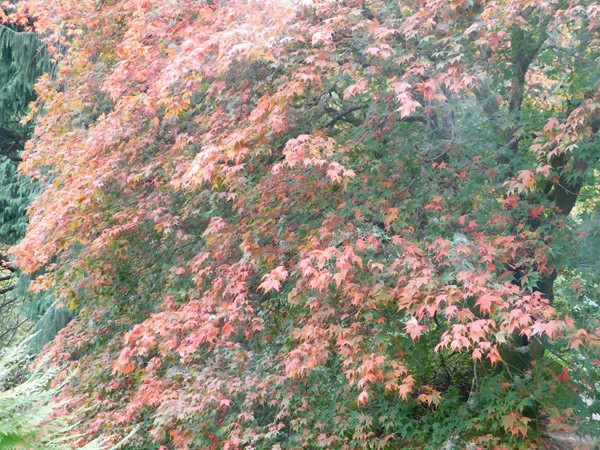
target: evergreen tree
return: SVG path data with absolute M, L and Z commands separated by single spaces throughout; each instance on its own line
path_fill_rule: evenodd
M 39 187 L 29 178 L 18 173 L 17 166 L 21 159 L 24 144 L 31 132 L 31 126 L 21 120 L 27 111 L 29 103 L 35 99 L 34 85 L 39 76 L 51 70 L 51 63 L 45 45 L 37 34 L 17 25 L 0 25 L 0 250 L 0 263 L 3 268 L 0 273 L 0 346 L 8 345 L 21 336 L 21 332 L 31 328 L 31 324 L 36 322 L 52 302 L 26 291 L 28 282 L 17 282 L 13 275 L 15 271 L 6 254 L 7 247 L 18 242 L 25 232 L 27 225 L 26 209 Z M 15 291 L 18 286 L 25 287 Z

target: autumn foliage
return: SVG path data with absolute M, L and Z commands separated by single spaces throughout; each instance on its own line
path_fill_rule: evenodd
M 437 448 L 451 441 L 459 448 L 539 448 L 542 432 L 592 426 L 579 394 L 594 398 L 600 337 L 597 319 L 572 313 L 572 305 L 594 289 L 582 278 L 578 296 L 558 293 L 557 275 L 578 270 L 567 259 L 577 240 L 572 212 L 581 194 L 597 180 L 598 146 L 598 3 L 583 1 L 342 1 L 34 0 L 20 3 L 3 20 L 33 20 L 58 62 L 57 75 L 41 77 L 31 117 L 36 121 L 35 136 L 27 145 L 21 171 L 44 182 L 45 190 L 30 207 L 28 234 L 12 251 L 25 271 L 43 271 L 31 288 L 52 291 L 79 314 L 44 351 L 80 370 L 64 395 L 70 404 L 90 407 L 78 430 L 91 438 L 103 432 L 117 440 L 139 425 L 131 449 Z M 562 366 L 575 350 L 579 366 Z

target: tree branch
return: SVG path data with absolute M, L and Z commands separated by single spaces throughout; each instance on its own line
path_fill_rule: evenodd
M 368 108 L 370 106 L 367 104 L 364 104 L 360 105 L 354 105 L 340 112 L 331 119 L 329 123 L 324 127 L 329 128 L 333 126 L 339 121 L 343 119 L 348 115 L 354 112 L 359 110 Z

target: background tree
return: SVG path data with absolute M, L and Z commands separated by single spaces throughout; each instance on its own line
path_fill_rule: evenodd
M 47 296 L 32 295 L 27 289 L 29 279 L 27 277 L 19 282 L 15 276 L 16 269 L 9 260 L 7 253 L 8 247 L 18 242 L 24 235 L 27 224 L 26 208 L 39 190 L 39 186 L 29 178 L 17 173 L 17 165 L 25 143 L 33 128 L 22 120 L 35 96 L 33 86 L 40 75 L 51 71 L 52 65 L 45 46 L 37 34 L 27 27 L 31 21 L 23 19 L 18 23 L 8 23 L 0 27 L 0 243 L 1 253 L 0 258 L 3 268 L 0 272 L 0 348 L 22 339 L 25 334 L 52 303 Z M 10 13 L 15 7 L 4 5 L 2 14 Z M 43 334 L 38 334 L 36 340 L 43 340 Z

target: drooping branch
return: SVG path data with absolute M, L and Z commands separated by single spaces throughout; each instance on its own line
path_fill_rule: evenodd
M 4 24 L 0 24 L 0 28 L 8 32 L 21 35 L 28 35 L 37 36 L 37 34 L 35 31 L 25 30 L 20 30 L 14 29 Z

